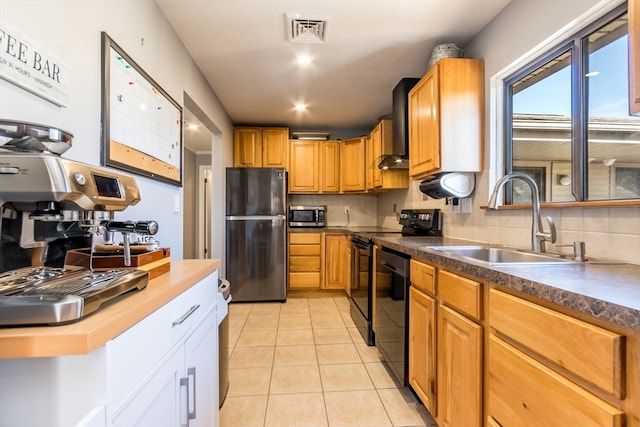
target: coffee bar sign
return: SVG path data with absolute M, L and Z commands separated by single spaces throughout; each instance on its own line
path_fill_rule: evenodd
M 0 78 L 10 82 L 60 107 L 67 107 L 70 73 L 60 60 L 56 58 L 49 52 L 27 38 L 4 21 L 0 21 Z

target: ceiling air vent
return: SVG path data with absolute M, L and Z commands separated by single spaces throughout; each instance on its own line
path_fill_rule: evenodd
M 310 16 L 305 16 L 297 14 L 286 14 L 287 30 L 288 39 L 292 42 L 301 43 L 323 43 L 326 41 L 328 25 L 328 17 Z

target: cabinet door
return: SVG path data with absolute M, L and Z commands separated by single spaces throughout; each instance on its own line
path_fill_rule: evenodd
M 373 168 L 374 163 L 373 147 L 371 141 L 371 134 L 369 134 L 365 141 L 365 174 L 366 172 L 365 181 L 365 187 L 367 191 L 374 190 L 373 181 Z
M 409 93 L 409 176 L 414 177 L 420 177 L 440 167 L 440 142 L 439 111 L 438 104 L 439 100 L 438 85 L 438 68 L 436 64 Z
M 436 415 L 436 325 L 436 300 L 411 286 L 409 290 L 409 358 L 409 383 L 420 399 L 427 410 L 434 416 Z
M 380 188 L 382 185 L 382 175 L 381 171 L 378 167 L 382 153 L 382 122 L 379 122 L 371 132 L 369 139 L 367 142 L 371 147 L 371 162 L 367 164 L 367 169 L 371 171 L 371 182 L 372 188 Z
M 288 167 L 288 148 L 289 141 L 287 128 L 262 128 L 262 167 L 269 168 L 281 167 L 286 168 Z
M 532 358 L 493 335 L 489 336 L 489 374 L 491 379 L 489 389 L 488 418 L 495 420 L 501 426 L 517 427 L 538 426 L 621 427 L 624 423 L 624 413 L 576 385 Z
M 289 183 L 289 191 L 293 193 L 316 193 L 320 191 L 319 178 L 319 141 L 304 141 L 292 140 L 290 143 L 290 160 Z
M 366 187 L 365 178 L 365 137 L 360 137 L 343 141 L 341 157 L 342 163 L 341 171 L 342 183 L 342 189 L 346 192 L 365 191 Z
M 117 427 L 174 427 L 180 424 L 180 381 L 184 368 L 184 354 L 181 348 L 176 351 L 165 361 L 153 370 L 151 375 L 147 377 L 119 407 L 113 410 L 112 426 Z
M 340 193 L 340 143 L 337 141 L 320 142 L 321 165 L 320 168 L 320 176 L 321 192 L 326 193 Z
M 213 310 L 190 337 L 186 341 L 184 346 L 185 364 L 185 372 L 182 376 L 188 378 L 188 393 L 187 410 L 189 427 L 209 427 L 214 425 L 215 408 L 218 407 L 213 403 L 218 401 L 218 363 L 213 363 L 219 359 L 216 351 L 218 343 L 218 331 L 216 319 L 216 311 Z M 184 408 L 181 415 L 184 416 Z
M 634 115 L 640 115 L 640 0 L 628 0 L 628 10 L 629 58 L 629 94 L 630 113 Z
M 440 427 L 478 427 L 482 425 L 482 327 L 447 307 L 440 304 L 439 309 L 439 317 L 438 378 L 437 385 L 438 411 L 437 420 Z
M 236 128 L 234 131 L 234 150 L 233 161 L 234 167 L 262 167 L 262 145 L 261 128 Z
M 325 270 L 323 287 L 326 289 L 346 289 L 350 272 L 350 264 L 349 259 L 345 258 L 346 247 L 348 244 L 348 236 L 344 235 L 337 235 L 327 234 L 325 237 Z

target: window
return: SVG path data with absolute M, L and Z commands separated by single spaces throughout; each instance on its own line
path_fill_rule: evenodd
M 627 13 L 625 4 L 590 25 L 504 80 L 504 108 L 505 172 L 523 172 L 535 179 L 541 190 L 541 200 L 548 202 L 582 202 L 640 198 L 640 118 L 629 115 L 628 89 L 629 85 Z M 522 193 L 525 189 L 514 182 L 506 193 L 506 204 L 530 203 L 530 196 Z

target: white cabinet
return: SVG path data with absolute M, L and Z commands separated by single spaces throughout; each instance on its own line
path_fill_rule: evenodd
M 99 348 L 87 355 L 0 360 L 0 426 L 58 427 L 79 426 L 88 427 L 201 426 L 218 427 L 218 370 L 217 271 L 198 282 Z
M 193 427 L 214 425 L 213 404 L 218 399 L 213 395 L 217 387 L 211 387 L 215 380 L 213 365 L 217 330 L 215 317 L 215 312 L 211 312 L 207 317 L 187 339 L 184 344 L 177 348 L 157 366 L 148 375 L 134 390 L 119 407 L 112 420 L 112 427 L 127 427 L 131 426 L 144 427 L 180 426 L 187 425 Z
M 216 317 L 217 273 L 195 285 L 143 320 L 107 344 L 107 355 L 108 365 L 114 368 L 107 380 L 109 384 L 108 401 L 111 405 L 108 409 L 108 417 L 114 427 L 199 426 L 213 426 L 215 401 L 217 403 L 217 322 Z
M 175 426 L 180 424 L 180 381 L 183 370 L 183 355 L 179 352 L 174 352 L 171 357 L 154 370 L 144 382 L 139 389 L 135 390 L 132 394 L 123 404 L 119 411 L 113 417 L 111 425 L 115 427 L 127 427 L 131 426 L 150 427 Z

